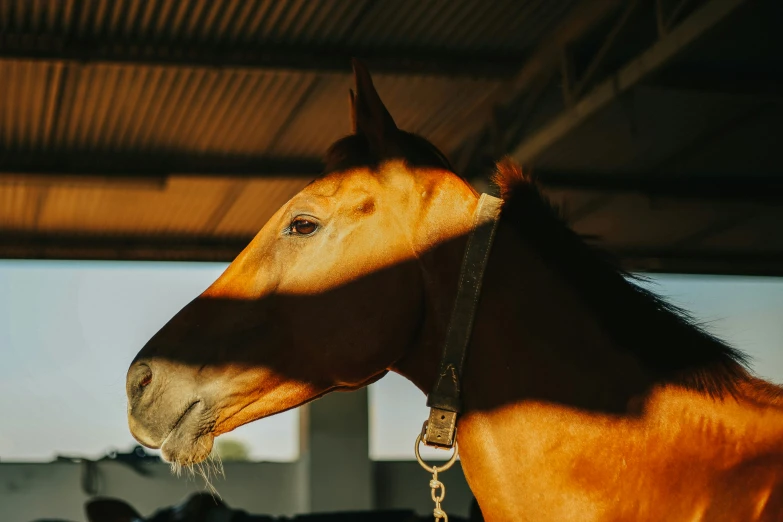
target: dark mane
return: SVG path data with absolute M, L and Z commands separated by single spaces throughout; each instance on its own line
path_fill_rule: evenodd
M 376 167 L 383 161 L 394 159 L 402 159 L 411 167 L 420 167 L 441 168 L 453 172 L 453 168 L 445 155 L 427 140 L 417 135 L 399 130 L 394 139 L 394 145 L 398 152 L 392 155 L 387 154 L 382 156 L 374 152 L 366 138 L 360 134 L 349 135 L 337 141 L 328 149 L 325 159 L 325 167 L 324 174 L 357 167 Z
M 500 162 L 494 181 L 499 186 L 504 202 L 502 216 L 524 239 L 535 247 L 547 264 L 555 269 L 579 294 L 619 346 L 635 354 L 661 381 L 675 383 L 721 398 L 725 394 L 735 395 L 742 385 L 756 380 L 747 371 L 747 358 L 743 353 L 703 330 L 688 313 L 633 283 L 643 278 L 624 272 L 608 257 L 586 243 L 566 225 L 559 213 L 541 193 L 535 183 L 511 162 Z

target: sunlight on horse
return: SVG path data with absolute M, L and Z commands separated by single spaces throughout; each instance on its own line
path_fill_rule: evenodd
M 780 520 L 783 512 L 783 419 L 780 388 L 753 377 L 745 368 L 742 354 L 699 329 L 687 316 L 639 287 L 567 228 L 528 178 L 514 164 L 500 163 L 497 178 L 505 204 L 488 263 L 466 362 L 458 437 L 464 472 L 487 520 L 605 521 Z M 132 434 L 147 447 L 160 448 L 165 459 L 184 465 L 202 462 L 210 453 L 213 438 L 244 424 L 301 405 L 331 391 L 358 389 L 395 370 L 427 393 L 435 379 L 466 243 L 479 195 L 455 173 L 441 153 L 424 139 L 397 129 L 363 66 L 355 64 L 356 93 L 352 95 L 353 134 L 335 143 L 327 155 L 325 173 L 284 205 L 213 285 L 169 321 L 138 354 L 127 375 L 128 417 Z

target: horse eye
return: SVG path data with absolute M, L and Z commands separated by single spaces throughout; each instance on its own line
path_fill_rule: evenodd
M 309 235 L 315 232 L 318 227 L 317 223 L 304 218 L 296 218 L 291 224 L 290 229 L 294 234 L 305 236 Z

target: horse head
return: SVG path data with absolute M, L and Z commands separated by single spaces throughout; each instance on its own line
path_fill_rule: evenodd
M 284 205 L 210 287 L 178 313 L 139 352 L 127 373 L 128 419 L 133 436 L 145 446 L 161 449 L 165 460 L 187 465 L 204 460 L 211 451 L 213 438 L 249 422 L 296 407 L 332 391 L 357 389 L 377 380 L 390 369 L 423 352 L 417 346 L 433 344 L 424 334 L 423 322 L 436 321 L 441 328 L 449 311 L 430 303 L 427 296 L 444 272 L 427 269 L 427 263 L 436 263 L 438 246 L 457 241 L 465 234 L 478 199 L 477 193 L 452 170 L 443 154 L 423 138 L 399 129 L 379 96 L 365 67 L 354 63 L 355 90 L 350 95 L 353 133 L 335 143 L 328 151 L 325 172 Z

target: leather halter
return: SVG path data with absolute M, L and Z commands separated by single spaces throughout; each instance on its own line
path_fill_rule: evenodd
M 443 448 L 452 448 L 456 440 L 456 423 L 458 414 L 462 411 L 461 393 L 462 389 L 462 375 L 465 358 L 472 331 L 484 273 L 499 219 L 503 200 L 486 194 L 482 194 L 473 218 L 473 223 L 462 262 L 456 299 L 446 335 L 444 348 L 437 376 L 433 388 L 428 396 L 427 405 L 431 408 L 428 421 L 424 424 L 421 440 L 427 445 Z

